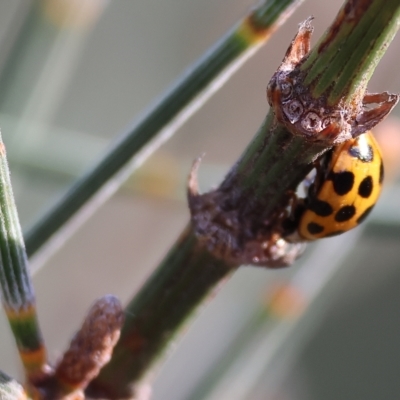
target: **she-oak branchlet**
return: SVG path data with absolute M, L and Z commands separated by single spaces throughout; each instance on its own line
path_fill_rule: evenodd
M 310 53 L 310 40 L 313 29 L 311 25 L 311 17 L 299 25 L 299 30 L 287 51 L 282 63 L 267 86 L 267 98 L 273 112 L 271 119 L 270 130 L 266 135 L 284 137 L 275 151 L 286 152 L 294 142 L 298 147 L 313 148 L 314 157 L 308 161 L 308 168 L 302 166 L 305 175 L 286 180 L 289 184 L 279 197 L 279 201 L 271 210 L 270 203 L 272 191 L 279 186 L 279 177 L 272 180 L 271 188 L 263 198 L 255 189 L 244 185 L 239 176 L 243 171 L 240 167 L 241 161 L 232 169 L 219 188 L 204 194 L 198 194 L 197 173 L 200 162 L 200 157 L 194 164 L 188 181 L 188 197 L 192 226 L 200 243 L 215 256 L 235 265 L 250 264 L 274 268 L 289 265 L 304 251 L 304 243 L 294 243 L 286 240 L 282 226 L 283 219 L 290 211 L 291 200 L 296 187 L 312 168 L 314 162 L 329 149 L 369 130 L 382 120 L 398 102 L 399 96 L 390 93 L 373 94 L 365 93 L 365 88 L 359 88 L 349 102 L 342 99 L 334 104 L 329 104 L 329 92 L 313 98 L 312 85 L 303 85 L 308 70 L 301 67 Z M 269 150 L 261 149 L 255 158 L 247 162 L 247 169 L 257 167 L 257 157 Z M 262 145 L 268 147 L 268 136 Z M 261 171 L 266 175 L 268 171 Z

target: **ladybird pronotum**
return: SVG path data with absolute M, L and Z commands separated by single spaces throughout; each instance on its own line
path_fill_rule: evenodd
M 384 175 L 384 169 L 380 149 L 371 132 L 367 132 L 353 139 L 347 141 L 331 150 L 323 159 L 320 175 L 310 188 L 304 203 L 304 210 L 299 218 L 298 233 L 303 240 L 311 240 L 338 235 L 357 226 L 366 218 L 377 201 L 380 194 Z

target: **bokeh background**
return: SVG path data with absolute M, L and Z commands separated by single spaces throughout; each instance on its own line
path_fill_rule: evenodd
M 399 207 L 400 187 L 396 177 L 400 132 L 396 119 L 392 119 L 378 132 L 388 155 L 388 179 L 383 196 L 366 226 L 348 234 L 313 245 L 296 265 L 283 270 L 265 270 L 245 266 L 230 280 L 195 321 L 158 372 L 153 388 L 153 400 L 214 399 L 332 400 L 343 399 L 394 399 L 399 397 L 400 338 L 400 212 Z M 173 0 L 46 0 L 0 0 L 0 125 L 8 153 L 16 198 L 24 230 L 28 228 L 65 192 L 69 185 L 101 156 L 112 142 L 198 58 L 248 11 L 255 1 L 203 0 L 199 1 Z M 52 360 L 60 356 L 93 300 L 110 292 L 127 302 L 153 270 L 186 225 L 189 216 L 185 200 L 185 180 L 193 159 L 202 153 L 206 153 L 200 172 L 203 191 L 217 184 L 256 132 L 268 109 L 264 90 L 270 77 L 280 63 L 299 22 L 312 14 L 315 18 L 314 43 L 334 17 L 342 2 L 307 0 L 257 54 L 240 69 L 226 85 L 134 174 L 45 264 L 35 265 L 34 281 L 41 323 Z M 400 43 L 398 39 L 393 42 L 370 83 L 370 91 L 400 92 L 398 61 Z M 21 376 L 19 362 L 5 318 L 0 316 L 0 368 L 11 375 Z M 271 300 L 271 295 L 281 286 L 294 289 L 288 304 Z

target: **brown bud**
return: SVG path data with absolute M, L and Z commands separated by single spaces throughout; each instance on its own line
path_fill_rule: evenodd
M 55 376 L 62 386 L 72 389 L 85 388 L 91 380 L 97 376 L 103 366 L 110 360 L 113 349 L 119 338 L 121 329 L 123 322 L 123 312 L 122 307 L 118 299 L 111 295 L 107 295 L 97 300 L 90 310 L 81 328 L 72 340 L 69 348 L 56 368 Z

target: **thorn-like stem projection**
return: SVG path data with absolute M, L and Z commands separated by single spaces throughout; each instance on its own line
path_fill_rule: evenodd
M 305 250 L 303 245 L 289 243 L 282 239 L 276 228 L 285 210 L 277 200 L 286 205 L 290 198 L 290 191 L 295 190 L 299 180 L 309 172 L 316 152 L 323 151 L 323 147 L 304 145 L 304 141 L 289 135 L 273 124 L 273 118 L 267 118 L 252 144 L 263 142 L 263 148 L 249 157 L 244 153 L 243 161 L 233 168 L 218 189 L 201 195 L 198 192 L 196 174 L 201 159 L 196 160 L 190 174 L 188 188 L 188 202 L 192 217 L 192 225 L 200 242 L 216 257 L 234 264 L 251 264 L 273 268 L 290 265 Z M 296 166 L 295 173 L 286 175 L 277 174 L 278 166 Z M 281 152 L 281 146 L 285 142 L 285 153 Z M 293 154 L 302 155 L 293 160 Z

